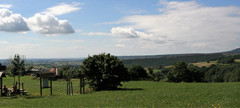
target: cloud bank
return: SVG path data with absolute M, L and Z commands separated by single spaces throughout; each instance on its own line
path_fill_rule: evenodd
M 29 18 L 28 20 L 27 18 L 28 25 L 31 29 L 33 31 L 40 34 L 52 35 L 57 34 L 65 34 L 74 33 L 74 31 L 72 27 L 68 21 L 66 20 L 60 20 L 54 16 L 49 14 L 42 15 L 40 14 L 35 14 L 34 16 Z
M 0 31 L 9 32 L 23 32 L 32 31 L 39 34 L 46 35 L 66 34 L 70 34 L 75 32 L 68 20 L 61 20 L 59 19 L 55 16 L 53 15 L 60 15 L 68 13 L 79 10 L 81 9 L 78 7 L 76 7 L 80 4 L 75 2 L 71 4 L 62 3 L 56 6 L 51 7 L 46 9 L 46 11 L 35 14 L 33 17 L 27 18 L 22 17 L 20 14 L 18 14 L 14 13 L 6 8 L 11 8 L 11 5 L 1 5 L 0 3 Z
M 23 17 L 19 14 L 15 14 L 11 11 L 10 11 L 7 9 L 0 9 L 0 31 L 11 32 L 22 32 L 29 31 L 29 29 L 26 22 L 25 21 Z
M 140 47 L 142 44 L 142 40 L 147 39 L 151 41 L 155 41 L 158 43 L 150 45 L 153 47 L 165 47 L 160 49 L 169 53 L 169 49 L 173 49 L 175 52 L 172 53 L 183 53 L 186 49 L 191 52 L 199 52 L 199 50 L 205 52 L 220 51 L 235 48 L 240 46 L 239 42 L 240 38 L 240 7 L 233 6 L 217 7 L 207 7 L 197 3 L 194 1 L 181 2 L 175 1 L 165 2 L 159 1 L 164 8 L 159 8 L 159 14 L 147 15 L 136 15 L 124 17 L 121 21 L 116 21 L 116 23 L 125 24 L 131 28 L 124 28 L 120 26 L 111 29 L 113 35 L 118 35 L 141 39 L 138 44 Z M 138 32 L 135 30 L 142 30 L 142 32 Z M 159 42 L 162 45 L 158 45 Z M 146 46 L 146 44 L 143 45 Z

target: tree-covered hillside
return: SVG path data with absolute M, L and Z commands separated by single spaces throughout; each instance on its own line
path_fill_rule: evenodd
M 158 58 L 145 58 L 131 59 L 123 60 L 123 63 L 126 65 L 138 64 L 144 67 L 153 66 L 161 66 L 172 65 L 176 63 L 176 62 L 183 61 L 187 63 L 192 63 L 206 61 L 219 59 L 217 58 L 224 56 L 222 53 L 213 53 L 211 54 L 191 54 L 179 55 L 175 55 L 169 56 Z

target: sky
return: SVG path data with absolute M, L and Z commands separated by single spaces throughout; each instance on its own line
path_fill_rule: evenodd
M 28 58 L 80 58 L 95 54 L 104 53 L 110 53 L 117 56 L 138 55 L 182 54 L 183 53 L 208 53 L 226 51 L 240 47 L 240 0 L 100 0 L 13 0 L 0 0 L 0 59 L 7 59 L 15 54 L 25 55 Z

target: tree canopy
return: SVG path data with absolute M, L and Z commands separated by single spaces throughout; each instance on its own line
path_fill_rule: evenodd
M 115 89 L 118 87 L 116 86 L 121 86 L 121 81 L 126 81 L 128 76 L 127 68 L 124 65 L 121 60 L 120 61 L 117 57 L 110 54 L 107 54 L 103 53 L 101 54 L 90 56 L 84 60 L 83 61 L 81 67 L 80 67 L 86 76 L 87 80 L 89 80 L 89 85 L 96 90 L 102 90 Z

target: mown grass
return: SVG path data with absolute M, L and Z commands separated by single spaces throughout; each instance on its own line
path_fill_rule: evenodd
M 122 90 L 104 91 L 96 92 L 85 94 L 79 94 L 79 87 L 78 89 L 79 80 L 73 81 L 74 87 L 74 92 L 75 92 L 73 96 L 66 96 L 66 81 L 53 81 L 53 96 L 50 96 L 50 89 L 44 89 L 43 96 L 40 96 L 39 89 L 39 80 L 35 80 L 28 76 L 26 76 L 21 78 L 29 94 L 28 96 L 4 97 L 0 99 L 0 108 L 11 107 L 45 107 L 49 108 L 56 107 L 56 108 L 61 107 L 101 107 L 240 107 L 240 82 L 226 83 L 173 83 L 163 82 L 141 81 L 134 81 L 123 83 Z M 8 78 L 4 78 L 4 84 L 10 86 L 12 82 L 12 78 L 6 77 Z

